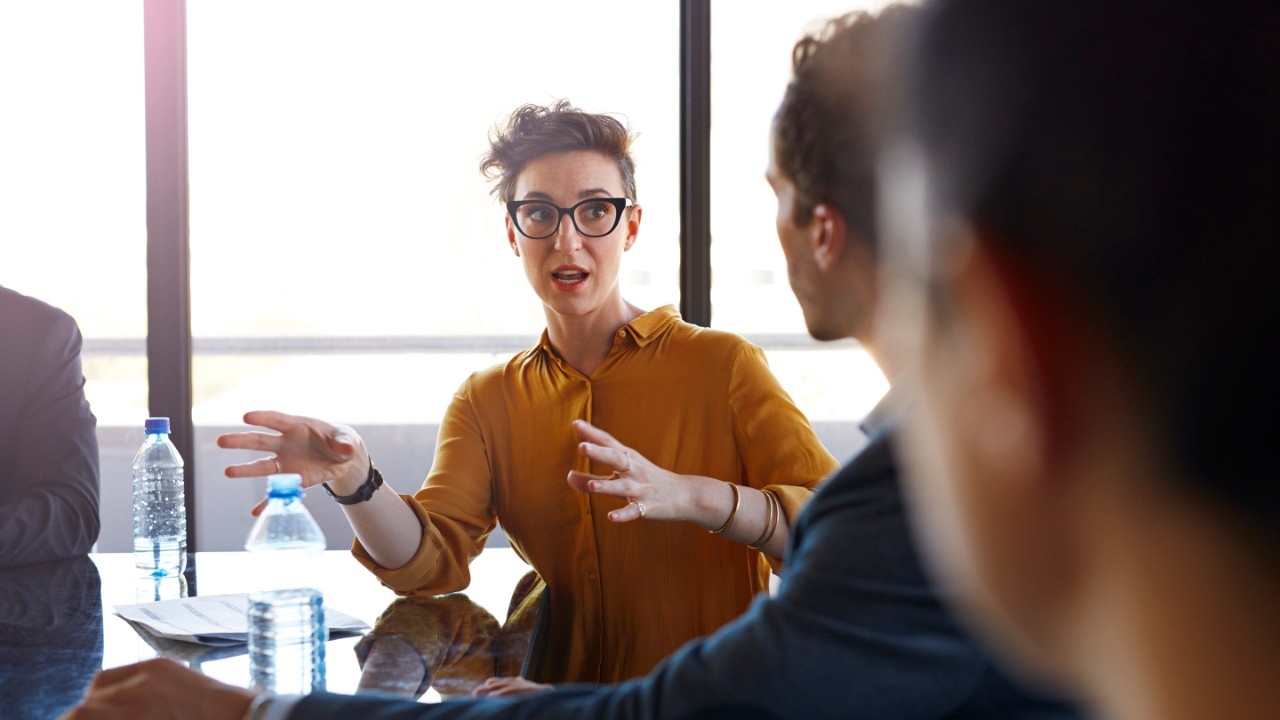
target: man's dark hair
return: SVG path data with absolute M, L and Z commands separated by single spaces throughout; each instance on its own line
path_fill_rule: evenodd
M 774 118 L 775 157 L 779 167 L 795 185 L 794 221 L 805 225 L 815 205 L 823 202 L 837 207 L 860 238 L 874 247 L 875 213 L 875 145 L 872 138 L 872 106 L 877 101 L 880 53 L 906 19 L 919 13 L 915 7 L 893 5 L 875 15 L 855 11 L 829 21 L 797 42 L 792 51 L 793 74 Z
M 1027 273 L 1030 282 L 1049 281 L 1097 327 L 1129 374 L 1175 470 L 1203 494 L 1247 517 L 1273 548 L 1280 547 L 1280 484 L 1276 467 L 1275 413 L 1280 403 L 1272 346 L 1277 306 L 1271 257 L 1280 236 L 1280 4 L 1271 1 L 1153 0 L 1075 0 L 1055 3 L 1018 0 L 943 0 L 930 8 L 914 42 L 906 88 L 908 125 L 928 170 L 931 215 L 970 221 L 991 251 Z
M 613 159 L 618 165 L 622 179 L 624 196 L 636 202 L 635 164 L 630 152 L 633 135 L 623 123 L 612 116 L 584 112 L 562 99 L 548 106 L 529 104 L 521 106 L 510 115 L 505 124 L 494 129 L 490 139 L 490 150 L 481 161 L 481 172 L 488 178 L 497 181 L 491 191 L 504 203 L 512 199 L 517 177 L 531 161 L 549 154 L 573 151 L 595 151 Z

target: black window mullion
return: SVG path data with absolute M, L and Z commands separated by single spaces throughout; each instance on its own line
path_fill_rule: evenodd
M 680 199 L 681 223 L 680 310 L 685 321 L 705 326 L 710 326 L 711 314 L 710 220 L 710 0 L 681 0 L 680 49 L 681 80 L 680 85 Z
M 185 460 L 185 485 L 188 553 L 196 552 L 195 480 L 196 476 L 192 412 L 192 352 L 190 310 L 187 137 L 186 0 L 144 0 L 144 16 L 146 127 L 148 365 L 149 413 L 170 418 L 173 441 Z

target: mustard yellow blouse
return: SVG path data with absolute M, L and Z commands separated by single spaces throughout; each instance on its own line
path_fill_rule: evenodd
M 712 632 L 744 611 L 755 594 L 767 589 L 769 567 L 758 552 L 687 523 L 654 521 L 614 524 L 605 514 L 624 505 L 624 499 L 578 493 L 565 482 L 570 468 L 607 475 L 580 455 L 570 422 L 582 418 L 600 427 L 659 466 L 681 474 L 702 475 L 776 492 L 791 523 L 818 484 L 838 465 L 768 369 L 762 351 L 736 335 L 684 323 L 673 306 L 663 306 L 620 328 L 606 361 L 588 378 L 560 360 L 546 339 L 504 363 L 470 376 L 457 392 L 441 424 L 433 466 L 420 492 L 404 498 L 420 517 L 424 530 L 418 553 L 404 568 L 380 568 L 357 542 L 352 552 L 389 587 L 402 594 L 440 594 L 461 590 L 470 583 L 468 565 L 499 521 L 517 553 L 539 572 L 549 591 L 548 648 L 564 672 L 556 681 L 608 683 L 642 675 L 687 640 Z

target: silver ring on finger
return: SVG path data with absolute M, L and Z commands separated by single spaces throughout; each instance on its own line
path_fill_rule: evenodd
M 635 502 L 639 513 L 639 517 L 643 520 L 645 513 L 645 508 L 644 504 L 639 502 Z
M 275 466 L 276 474 L 281 474 L 282 470 L 279 462 L 278 457 L 273 457 L 272 460 Z

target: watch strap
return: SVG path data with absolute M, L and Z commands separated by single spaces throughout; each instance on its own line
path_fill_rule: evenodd
M 352 495 L 341 496 L 334 493 L 327 483 L 322 484 L 325 492 L 337 502 L 343 505 L 353 505 L 370 500 L 377 489 L 383 485 L 384 481 L 382 476 L 371 461 L 368 478 Z

